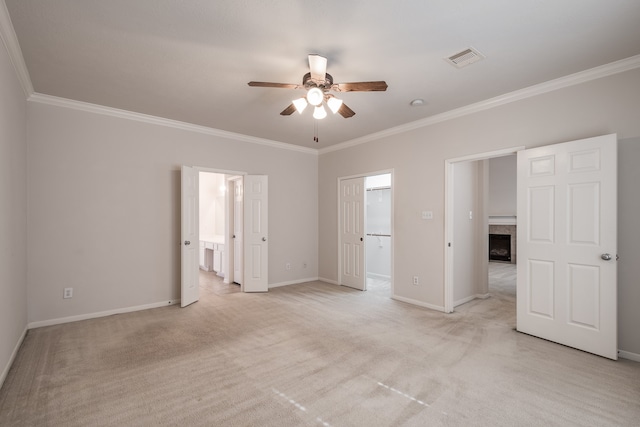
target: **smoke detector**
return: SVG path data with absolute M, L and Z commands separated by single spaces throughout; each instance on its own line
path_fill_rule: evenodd
M 462 68 L 471 64 L 479 61 L 485 58 L 481 53 L 472 47 L 471 47 L 443 59 L 449 63 L 457 68 Z

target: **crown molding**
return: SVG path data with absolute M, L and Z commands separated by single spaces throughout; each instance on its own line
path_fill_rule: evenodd
M 515 91 L 449 111 L 419 120 L 354 139 L 318 150 L 320 155 L 344 149 L 424 127 L 461 117 L 546 93 L 620 73 L 640 68 L 640 54 L 628 58 L 583 71 Z
M 78 110 L 103 115 L 121 118 L 188 131 L 244 142 L 308 154 L 318 155 L 318 149 L 303 147 L 286 143 L 217 129 L 140 113 L 79 101 L 48 95 L 38 93 L 34 93 L 26 99 L 31 102 L 56 106 Z
M 34 92 L 33 87 L 15 31 L 11 21 L 9 13 L 4 0 L 0 0 L 0 36 L 6 48 L 18 78 L 25 93 L 25 97 L 30 97 Z

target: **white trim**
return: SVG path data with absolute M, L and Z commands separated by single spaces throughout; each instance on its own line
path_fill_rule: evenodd
M 488 220 L 488 225 L 517 225 L 517 216 L 515 215 L 489 215 Z
M 104 317 L 112 315 L 133 312 L 179 304 L 181 299 L 172 300 L 148 304 L 122 308 L 98 312 L 47 320 L 28 323 L 28 328 L 31 329 L 42 327 L 74 322 L 78 321 Z
M 297 279 L 297 280 L 282 282 L 267 285 L 269 289 L 286 286 L 299 284 L 318 281 L 320 279 L 317 277 L 310 277 L 312 278 Z
M 488 299 L 490 296 L 489 292 L 485 294 L 477 294 L 466 297 L 456 301 L 453 303 L 454 308 L 466 303 L 472 301 L 476 299 Z
M 618 357 L 621 358 L 637 362 L 640 362 L 640 354 L 625 351 L 621 350 L 618 350 Z
M 2 372 L 0 376 L 0 388 L 2 387 L 10 369 L 24 340 L 29 327 L 25 327 L 25 328 L 17 342 L 5 367 Z
M 126 119 L 141 122 L 210 135 L 233 140 L 245 142 L 314 155 L 318 154 L 317 149 L 309 148 L 281 142 L 246 135 L 193 124 L 149 115 L 105 106 L 53 96 L 37 93 L 33 93 L 28 97 L 27 101 L 67 108 L 98 114 Z
M 326 283 L 338 286 L 340 286 L 340 284 L 338 281 L 326 278 L 320 277 L 318 277 L 318 281 L 326 282 Z
M 0 36 L 6 48 L 18 78 L 25 94 L 26 98 L 30 97 L 34 92 L 33 86 L 30 77 L 14 28 L 11 21 L 9 13 L 4 0 L 0 2 Z
M 366 273 L 368 279 L 369 278 L 382 280 L 389 281 L 391 280 L 391 275 L 387 275 L 375 273 Z
M 477 296 L 475 295 L 473 295 L 454 301 L 453 306 L 454 308 L 471 301 L 477 298 Z
M 431 304 L 427 303 L 417 300 L 409 298 L 407 298 L 395 295 L 391 295 L 393 296 L 391 298 L 400 302 L 406 303 L 434 310 L 441 312 L 445 312 L 444 307 Z
M 319 150 L 319 155 L 348 148 L 390 136 L 402 133 L 479 112 L 553 91 L 639 68 L 640 68 L 640 54 L 631 57 L 593 68 L 518 90 L 485 100 L 412 122 L 354 139 Z

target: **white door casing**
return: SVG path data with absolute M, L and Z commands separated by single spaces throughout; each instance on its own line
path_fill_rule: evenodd
M 244 292 L 268 292 L 268 286 L 268 177 L 264 175 L 245 175 L 244 180 L 244 263 L 243 286 Z
M 339 219 L 340 235 L 341 275 L 339 284 L 361 290 L 366 290 L 365 257 L 365 246 L 364 242 L 365 226 L 365 177 L 345 179 L 339 181 L 340 200 L 339 198 L 340 214 Z
M 181 286 L 181 308 L 199 300 L 199 241 L 198 202 L 198 192 L 199 172 L 194 168 L 186 166 L 182 166 L 181 175 Z
M 243 202 L 243 183 L 242 178 L 238 180 L 234 181 L 234 231 L 234 263 L 233 267 L 234 271 L 234 282 L 243 285 L 243 275 L 244 271 L 243 264 L 243 244 L 244 238 L 243 227 L 244 229 L 243 220 L 244 215 Z
M 526 150 L 518 152 L 517 251 L 518 255 L 517 278 L 517 330 L 529 334 L 612 359 L 617 359 L 617 139 L 615 134 Z

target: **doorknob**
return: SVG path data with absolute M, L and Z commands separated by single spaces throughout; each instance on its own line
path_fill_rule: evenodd
M 186 245 L 190 245 L 190 241 L 186 240 L 185 240 L 184 244 Z
M 266 237 L 263 237 L 262 240 L 264 242 L 267 240 Z
M 605 253 L 601 255 L 601 259 L 602 259 L 606 261 L 610 261 L 612 258 L 611 254 Z
M 363 238 L 361 236 L 360 241 L 363 241 Z

